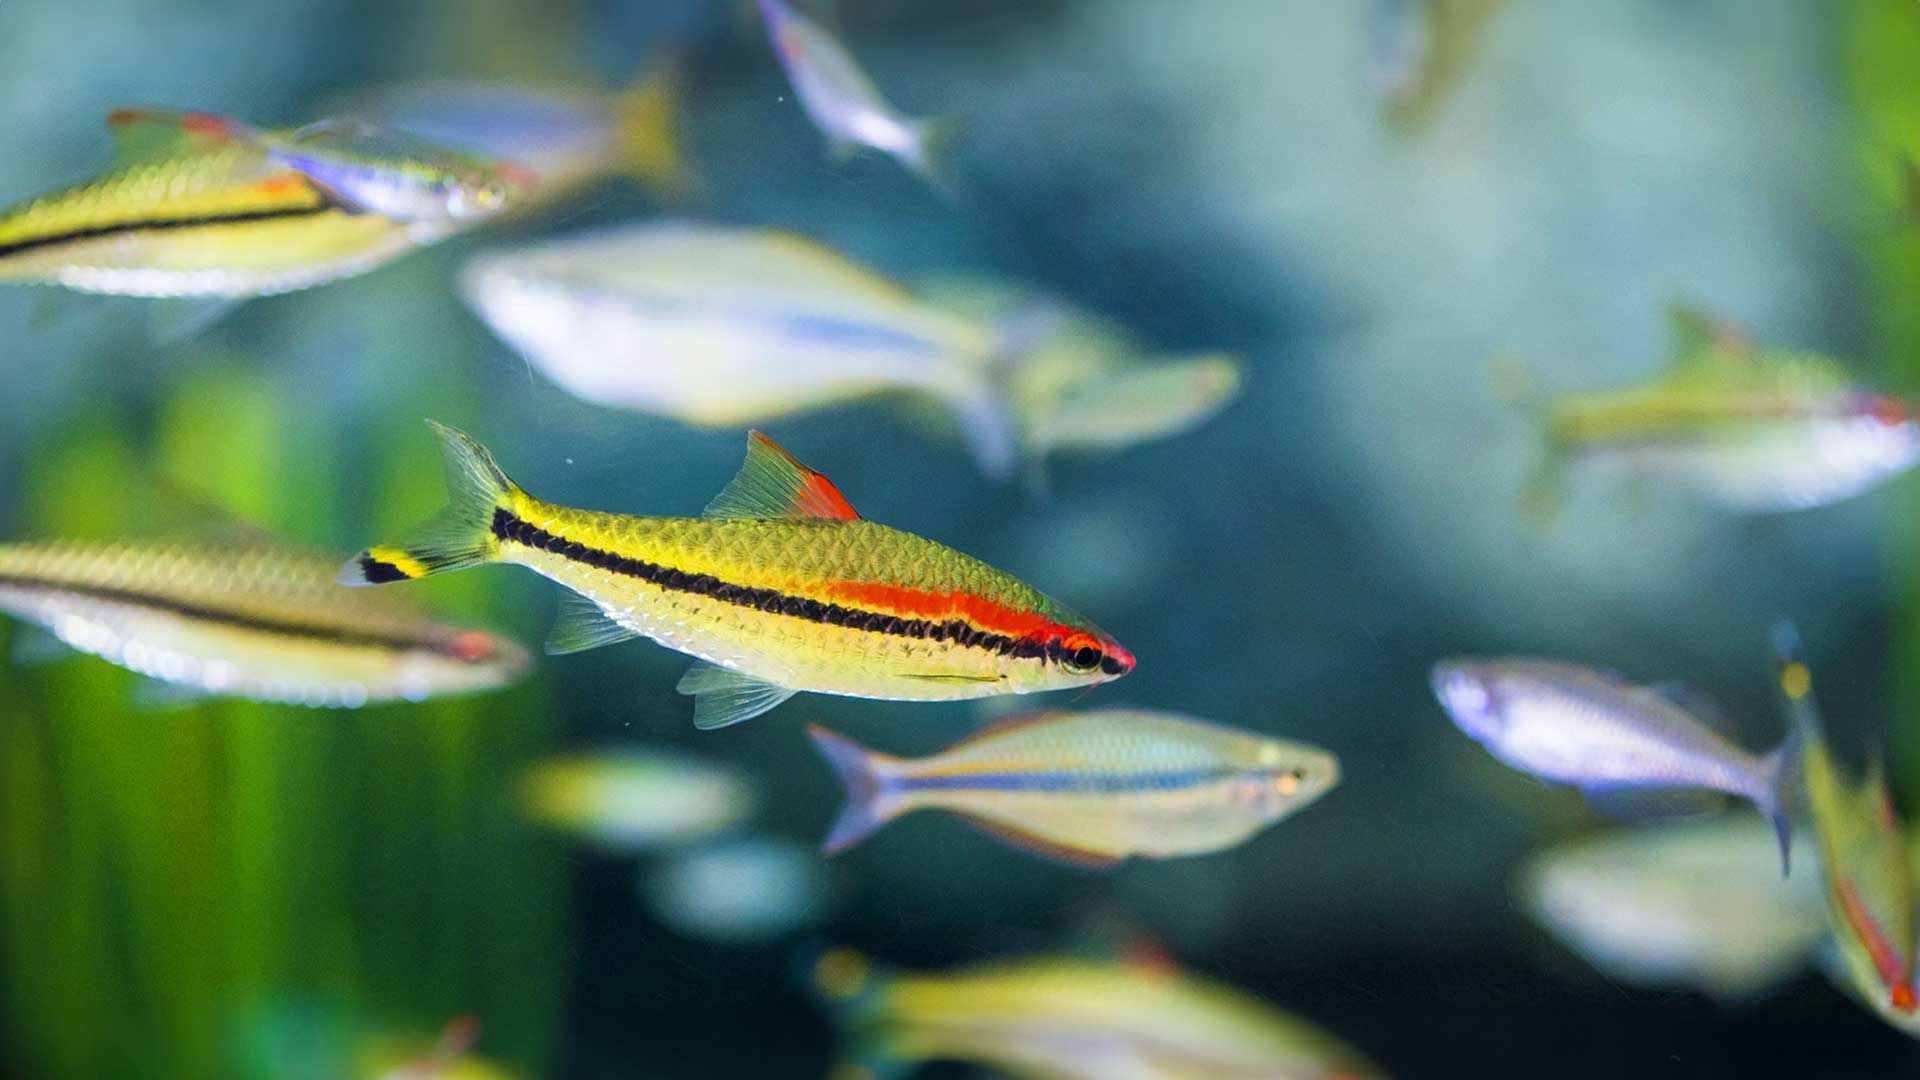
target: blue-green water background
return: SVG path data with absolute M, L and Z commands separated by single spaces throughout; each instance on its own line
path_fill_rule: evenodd
M 1527 529 L 1514 512 L 1536 445 L 1529 418 L 1489 388 L 1488 358 L 1516 357 L 1545 388 L 1607 385 L 1657 370 L 1667 300 L 1689 294 L 1775 339 L 1846 356 L 1911 390 L 1873 237 L 1888 230 L 1860 179 L 1844 5 L 1810 0 L 1514 0 L 1433 130 L 1410 140 L 1386 128 L 1369 78 L 1369 4 L 1315 0 L 849 1 L 837 6 L 849 42 L 905 111 L 964 115 L 961 203 L 944 203 L 882 158 L 830 165 L 744 6 L 720 3 L 10 2 L 0 7 L 1 198 L 25 198 L 103 163 L 102 114 L 132 102 L 190 106 L 280 124 L 367 84 L 431 75 L 555 76 L 619 86 L 664 42 L 685 51 L 688 149 L 705 181 L 702 216 L 800 229 L 892 273 L 974 271 L 1026 280 L 1126 323 L 1158 349 L 1233 349 L 1251 364 L 1244 398 L 1200 433 L 1108 457 L 1059 462 L 1048 502 L 980 479 L 961 450 L 877 405 L 782 422 L 773 432 L 876 518 L 975 553 L 1086 610 L 1139 655 L 1139 670 L 1084 702 L 1163 707 L 1309 740 L 1341 754 L 1346 780 L 1326 801 L 1232 854 L 1089 875 L 1020 856 L 950 820 L 913 818 L 831 865 L 837 905 L 825 934 L 908 964 L 936 964 L 1068 946 L 1096 919 L 1161 937 L 1184 962 L 1324 1023 L 1403 1076 L 1863 1076 L 1915 1068 L 1912 1046 L 1810 975 L 1780 996 L 1739 1009 L 1609 984 L 1545 939 L 1516 909 L 1509 873 L 1529 851 L 1596 826 L 1575 798 L 1501 769 L 1445 722 L 1424 689 L 1430 661 L 1461 651 L 1565 654 L 1652 678 L 1683 675 L 1728 702 L 1750 746 L 1778 737 L 1765 677 L 1765 627 L 1782 612 L 1802 623 L 1836 728 L 1913 753 L 1901 683 L 1901 548 L 1914 500 L 1899 489 L 1818 513 L 1742 522 L 1659 492 L 1577 489 L 1553 530 Z M 838 798 L 800 729 L 821 720 L 900 752 L 931 751 L 972 726 L 970 709 L 801 697 L 753 724 L 697 736 L 673 687 L 684 659 L 636 643 L 544 663 L 534 685 L 488 700 L 338 716 L 233 705 L 151 715 L 125 707 L 125 679 L 93 662 L 0 676 L 0 898 L 6 1066 L 29 1077 L 275 1075 L 283 1059 L 244 1050 L 248 1014 L 345 1008 L 423 1032 L 468 1009 L 487 1025 L 482 1048 L 529 1076 L 822 1076 L 833 1035 L 790 976 L 791 949 L 700 946 L 656 924 L 633 895 L 631 862 L 585 856 L 515 824 L 505 787 L 515 767 L 543 749 L 586 744 L 678 744 L 739 763 L 764 785 L 770 830 L 811 844 Z M 459 304 L 450 286 L 462 256 L 487 245 L 662 212 L 639 188 L 611 182 L 553 213 L 483 231 L 351 282 L 250 305 L 196 341 L 156 351 L 136 303 L 0 292 L 0 535 L 115 530 L 130 516 L 121 493 L 153 466 L 282 531 L 347 551 L 438 502 L 427 414 L 476 432 L 530 489 L 563 502 L 646 513 L 695 513 L 733 471 L 743 440 L 582 406 L 527 372 Z M 537 642 L 555 590 L 504 570 L 425 586 Z

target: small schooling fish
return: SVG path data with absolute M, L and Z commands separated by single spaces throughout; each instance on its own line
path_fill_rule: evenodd
M 369 548 L 340 571 L 343 584 L 383 584 L 494 562 L 522 564 L 570 588 L 580 596 L 548 641 L 549 652 L 572 652 L 642 636 L 700 659 L 678 687 L 696 698 L 695 726 L 717 728 L 759 716 L 800 691 L 894 700 L 957 700 L 1096 685 L 1124 675 L 1135 666 L 1132 654 L 1089 622 L 1011 576 L 932 541 L 865 520 L 826 477 L 807 468 L 767 437 L 754 431 L 741 471 L 699 518 L 639 517 L 569 508 L 535 499 L 510 481 L 485 450 L 461 432 L 434 423 L 446 456 L 451 504 L 408 541 Z
M 746 776 L 722 765 L 673 752 L 633 751 L 571 754 L 540 760 L 529 767 L 520 782 L 521 803 L 530 820 L 572 834 L 610 852 L 631 853 L 680 845 L 723 832 L 749 818 L 758 800 Z
M 849 155 L 855 147 L 871 148 L 892 157 L 942 191 L 949 190 L 938 159 L 949 128 L 945 119 L 914 119 L 900 115 L 883 98 L 864 70 L 833 36 L 784 0 L 757 0 L 774 49 L 808 118 L 828 138 L 831 156 L 839 158 Z
M 1703 789 L 1749 799 L 1775 827 L 1784 869 L 1790 856 L 1791 799 L 1800 748 L 1794 730 L 1774 753 L 1758 758 L 1728 741 L 1704 723 L 1694 695 L 1675 686 L 1643 687 L 1586 666 L 1545 659 L 1450 659 L 1434 665 L 1430 687 L 1455 724 L 1509 766 L 1550 782 L 1575 785 L 1593 797 L 1613 792 Z
M 1876 761 L 1863 781 L 1846 778 L 1832 755 L 1814 699 L 1810 672 L 1798 655 L 1798 638 L 1792 627 L 1784 624 L 1775 631 L 1779 691 L 1799 737 L 1808 813 L 1816 837 L 1827 900 L 1828 919 L 1847 985 L 1882 1019 L 1910 1034 L 1920 1034 L 1920 994 L 1916 994 L 1916 957 L 1915 894 L 1905 830 L 1895 811 L 1882 767 Z
M 115 166 L 96 177 L 0 212 L 0 282 L 59 284 L 83 291 L 135 296 L 242 298 L 294 291 L 367 271 L 451 234 L 459 221 L 505 210 L 517 196 L 524 178 L 510 168 L 417 147 L 406 152 L 367 133 L 325 129 L 265 134 L 224 116 L 126 108 L 108 117 L 117 150 Z M 382 205 L 413 211 L 400 217 L 381 212 Z M 421 213 L 437 197 L 445 213 Z
M 922 808 L 952 811 L 1029 851 L 1080 866 L 1107 868 L 1130 856 L 1158 858 L 1209 853 L 1235 846 L 1321 797 L 1339 781 L 1338 759 L 1317 748 L 1158 712 L 1119 709 L 1080 713 L 1045 713 L 1003 721 L 939 754 L 911 760 L 875 753 L 817 725 L 808 733 L 847 789 L 847 802 L 824 847 L 830 852 L 845 850 L 896 817 Z
M 811 240 L 787 232 L 673 220 L 622 226 L 476 256 L 462 274 L 462 292 L 469 306 L 496 334 L 560 387 L 591 403 L 659 415 L 702 427 L 739 428 L 806 411 L 892 393 L 933 403 L 950 414 L 986 475 L 1006 476 L 1015 465 L 1017 433 L 999 384 L 999 369 L 1011 343 L 998 324 L 957 315 L 923 301 L 898 283 Z
M 321 707 L 350 707 L 496 689 L 520 680 L 531 668 L 530 656 L 518 643 L 487 631 L 433 621 L 402 598 L 369 596 L 336 583 L 337 559 L 311 554 L 255 532 L 156 541 L 24 543 L 0 546 L 0 610 L 44 627 L 67 645 L 191 693 Z
M 943 973 L 888 973 L 851 949 L 826 951 L 812 966 L 815 989 L 833 1009 L 845 1035 L 851 1063 L 834 1076 L 905 1076 L 924 1062 L 947 1061 L 979 1065 L 1023 1080 L 1377 1080 L 1384 1074 L 1355 1049 L 1317 1027 L 1236 989 L 1158 963 L 1154 965 L 1046 956 L 1000 961 Z
M 1744 334 L 1698 309 L 1679 304 L 1672 312 L 1674 355 L 1665 374 L 1641 387 L 1563 395 L 1544 406 L 1547 454 L 1529 499 L 1538 506 L 1552 506 L 1566 466 L 1577 461 L 1605 462 L 1694 490 L 1728 509 L 1746 512 L 1779 512 L 1823 506 L 1855 496 L 1912 467 L 1920 458 L 1920 424 L 1904 401 L 1865 389 L 1836 361 L 1810 353 L 1756 349 Z
M 504 81 L 440 81 L 398 84 L 351 96 L 341 103 L 342 113 L 440 145 L 474 151 L 522 165 L 538 178 L 538 186 L 515 205 L 545 205 L 565 199 L 603 178 L 629 175 L 666 200 L 682 198 L 698 186 L 676 132 L 680 77 L 679 64 L 661 59 L 630 87 L 611 93 L 588 86 Z

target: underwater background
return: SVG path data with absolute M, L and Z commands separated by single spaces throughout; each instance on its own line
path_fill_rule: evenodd
M 797 230 L 908 279 L 957 270 L 1029 283 L 1124 324 L 1159 351 L 1231 350 L 1248 362 L 1240 399 L 1197 432 L 1107 455 L 1056 460 L 1047 497 L 981 478 L 959 443 L 876 403 L 800 415 L 770 429 L 871 516 L 978 556 L 1092 613 L 1142 659 L 1137 671 L 1081 700 L 1169 709 L 1322 745 L 1341 756 L 1342 784 L 1320 804 L 1228 853 L 1089 873 L 1025 857 L 947 817 L 919 814 L 828 863 L 814 927 L 753 945 L 706 942 L 665 924 L 635 885 L 648 860 L 584 851 L 523 821 L 512 793 L 527 763 L 559 750 L 672 745 L 738 765 L 759 787 L 758 831 L 813 847 L 841 797 L 802 729 L 821 722 L 903 754 L 933 752 L 976 726 L 979 709 L 803 695 L 751 725 L 697 733 L 675 688 L 686 659 L 645 643 L 544 660 L 528 683 L 494 695 L 336 713 L 228 702 L 136 708 L 130 675 L 92 659 L 0 669 L 0 1062 L 17 1077 L 278 1077 L 377 1031 L 433 1036 L 456 1013 L 480 1017 L 484 1054 L 521 1077 L 817 1077 L 834 1061 L 835 1032 L 796 968 L 807 941 L 842 942 L 915 968 L 1135 936 L 1342 1036 L 1397 1076 L 1896 1076 L 1920 1068 L 1920 1052 L 1810 970 L 1777 995 L 1733 1004 L 1624 986 L 1588 969 L 1521 912 L 1513 876 L 1530 852 L 1605 826 L 1577 797 L 1501 767 L 1449 724 L 1426 686 L 1429 664 L 1452 653 L 1564 655 L 1653 679 L 1682 675 L 1725 703 L 1747 747 L 1778 741 L 1766 628 L 1783 614 L 1799 622 L 1844 757 L 1886 749 L 1898 795 L 1920 791 L 1918 500 L 1911 481 L 1810 513 L 1741 519 L 1664 492 L 1574 483 L 1550 528 L 1524 522 L 1516 507 L 1540 448 L 1535 418 L 1500 394 L 1489 364 L 1511 357 L 1546 389 L 1610 386 L 1656 372 L 1676 296 L 1734 314 L 1758 336 L 1844 357 L 1888 390 L 1920 391 L 1920 234 L 1901 222 L 1897 169 L 1861 147 L 1920 138 L 1920 29 L 1897 21 L 1900 0 L 1511 0 L 1433 119 L 1412 134 L 1382 119 L 1371 3 L 1312 0 L 842 0 L 833 22 L 903 111 L 962 116 L 951 202 L 879 156 L 829 161 L 745 5 L 696 0 L 421 3 L 11 0 L 0 8 L 0 99 L 9 103 L 0 197 L 16 202 L 102 164 L 101 116 L 123 104 L 172 104 L 290 125 L 362 86 L 428 76 L 559 78 L 618 87 L 669 46 L 685 68 L 680 130 L 701 186 L 686 203 L 610 180 L 557 207 L 488 226 L 359 278 L 248 304 L 190 340 L 156 347 L 137 301 L 0 290 L 0 537 L 111 536 L 135 529 L 155 474 L 235 515 L 343 555 L 430 512 L 443 497 L 427 416 L 473 431 L 529 489 L 573 506 L 692 515 L 733 475 L 744 438 L 581 404 L 535 374 L 468 313 L 452 287 L 462 260 L 492 246 L 669 213 Z M 538 643 L 559 591 L 530 575 L 491 570 L 418 585 L 439 604 Z

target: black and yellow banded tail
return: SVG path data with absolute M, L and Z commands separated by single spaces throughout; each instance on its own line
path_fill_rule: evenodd
M 496 559 L 500 545 L 492 527 L 497 509 L 511 510 L 515 499 L 525 494 L 501 471 L 488 450 L 457 429 L 429 420 L 428 424 L 441 440 L 449 495 L 448 505 L 398 544 L 372 546 L 344 565 L 338 577 L 340 583 L 353 586 L 385 584 L 476 566 Z

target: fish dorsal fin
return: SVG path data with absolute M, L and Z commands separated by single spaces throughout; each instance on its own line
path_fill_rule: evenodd
M 1675 301 L 1669 306 L 1668 317 L 1670 332 L 1670 362 L 1681 364 L 1709 355 L 1722 359 L 1750 359 L 1754 353 L 1751 339 L 1744 328 L 1689 301 Z
M 568 655 L 630 640 L 641 635 L 616 622 L 595 602 L 583 595 L 569 591 L 563 593 L 555 622 L 545 644 L 548 655 Z
M 210 113 L 150 108 L 121 108 L 108 113 L 107 123 L 114 140 L 116 163 L 126 164 L 206 150 L 237 141 L 248 141 L 257 137 L 257 132 L 242 122 Z
M 1021 713 L 994 718 L 981 726 L 954 744 L 956 748 L 1010 735 L 1037 725 L 1061 719 L 1069 714 L 1062 710 L 1048 710 L 1039 712 Z
M 1081 869 L 1102 871 L 1111 869 L 1119 865 L 1122 859 L 1109 854 L 1072 846 L 1042 837 L 1014 826 L 970 815 L 963 815 L 969 823 L 1008 844 L 1034 855 Z
M 733 725 L 758 716 L 778 706 L 797 692 L 754 676 L 726 669 L 700 660 L 691 667 L 676 686 L 679 693 L 696 697 L 694 723 L 699 730 L 710 730 Z
M 800 519 L 855 520 L 860 517 L 836 486 L 823 475 L 807 467 L 761 431 L 751 431 L 745 461 L 733 480 L 706 508 L 702 516 L 719 519 Z

